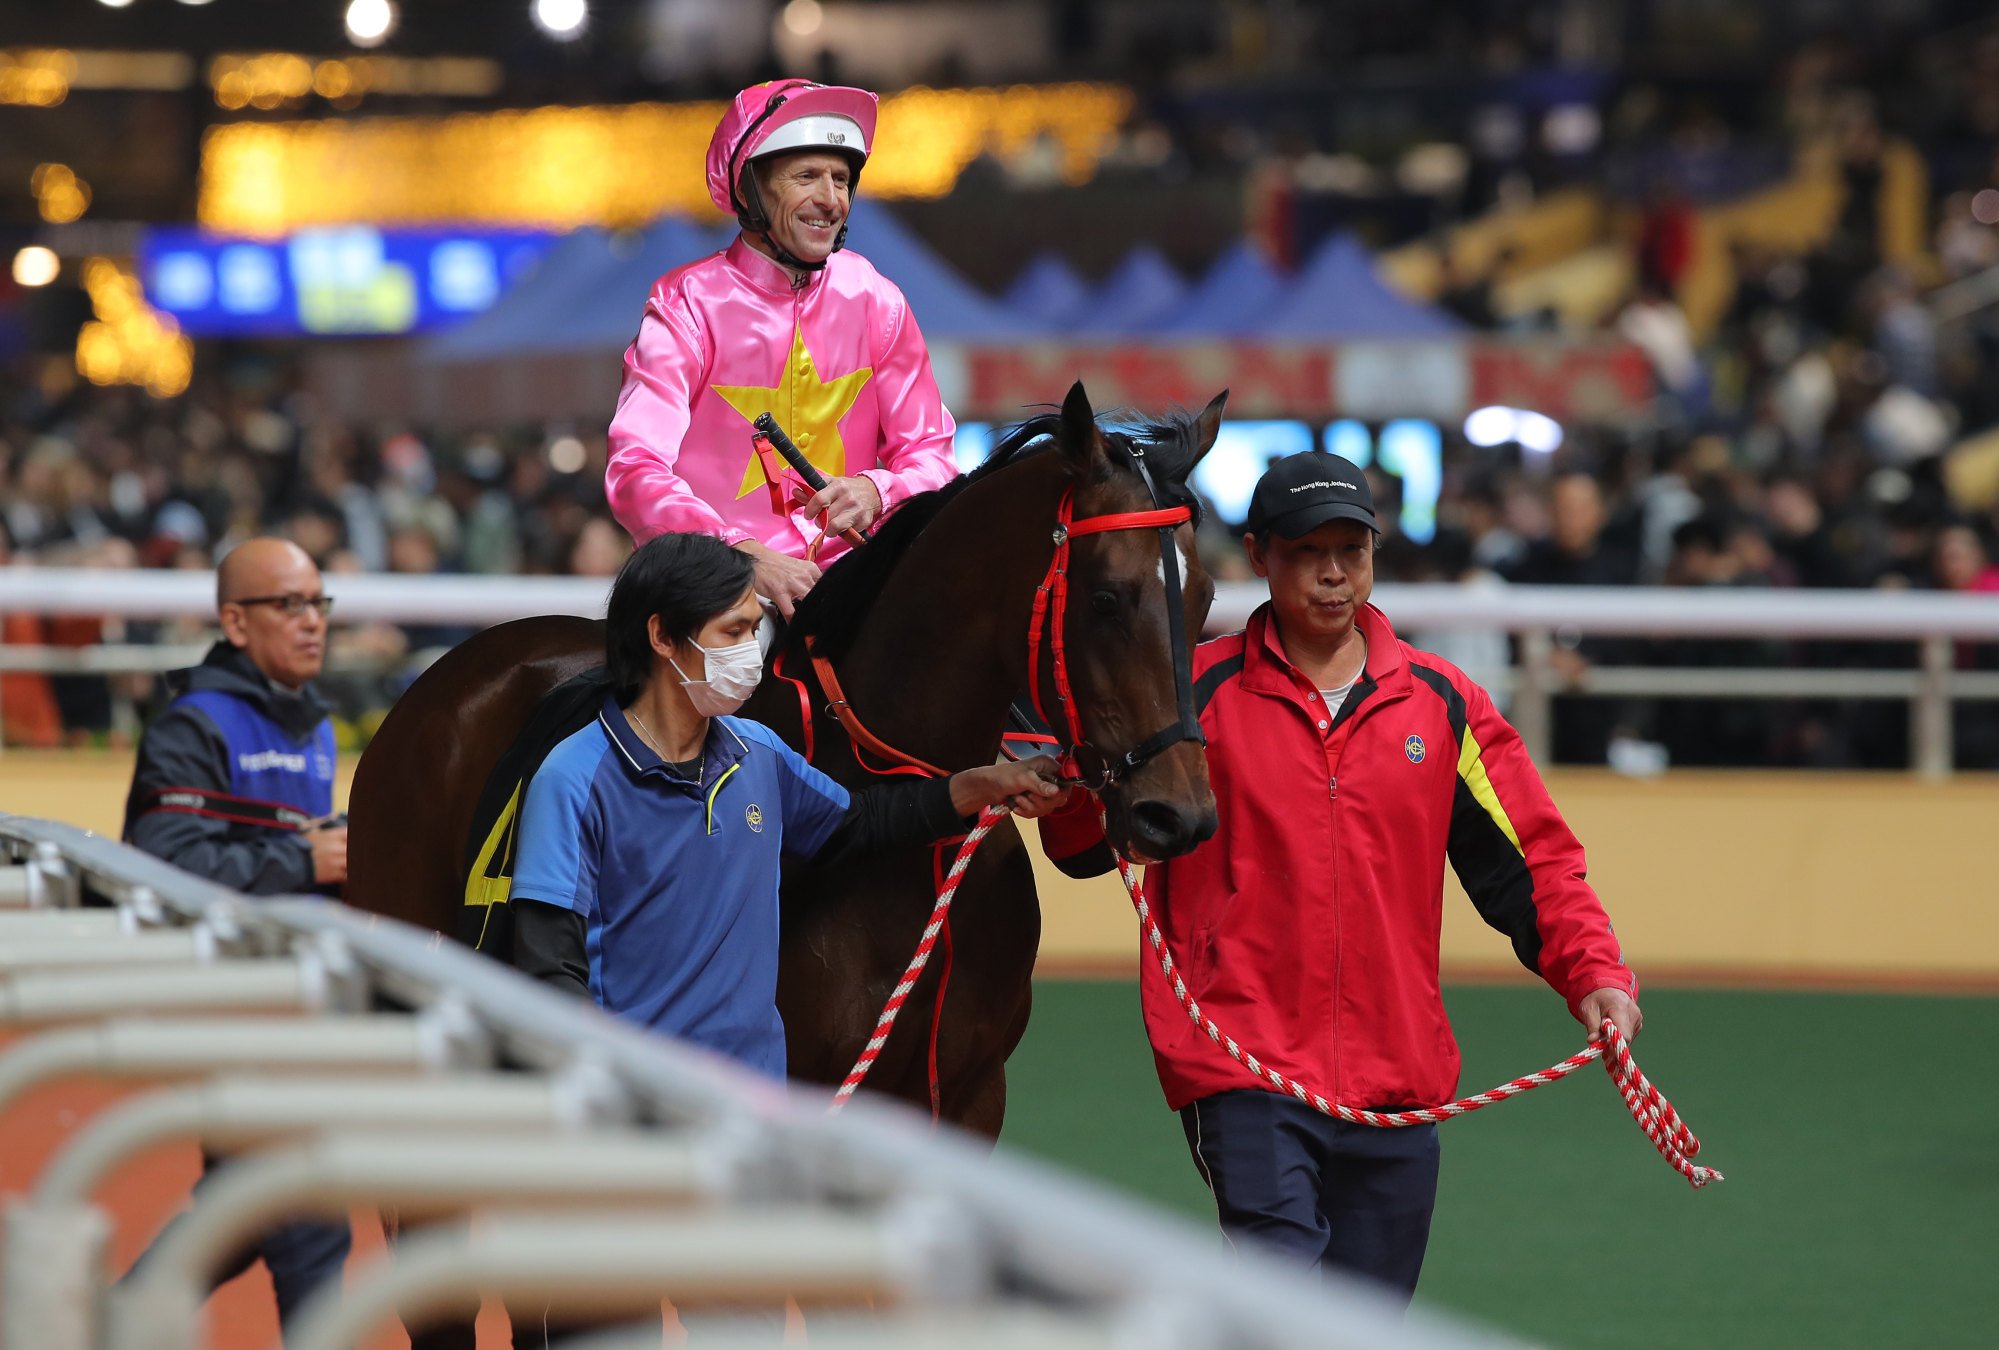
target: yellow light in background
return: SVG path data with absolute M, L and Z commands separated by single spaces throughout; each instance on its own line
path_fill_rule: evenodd
M 193 345 L 172 320 L 147 304 L 137 277 L 127 269 L 105 258 L 90 258 L 83 264 L 83 281 L 96 317 L 79 331 L 75 360 L 78 373 L 98 385 L 127 384 L 144 386 L 154 397 L 167 398 L 183 393 L 192 379 Z
M 314 72 L 313 86 L 314 92 L 329 100 L 341 99 L 354 90 L 355 82 L 352 72 L 345 61 L 327 60 L 319 63 Z
M 33 288 L 47 285 L 56 279 L 60 270 L 60 259 L 54 251 L 45 247 L 32 245 L 19 249 L 12 263 L 12 276 L 15 283 L 25 288 Z
M 671 213 L 716 219 L 705 185 L 705 149 L 724 104 L 689 103 L 519 110 L 443 117 L 230 124 L 210 129 L 203 142 L 199 220 L 210 229 L 267 236 L 310 225 L 361 222 L 389 225 L 477 222 L 565 230 L 585 225 L 631 226 Z M 1133 105 L 1129 90 L 1109 85 L 1075 84 L 964 90 L 912 89 L 881 100 L 877 152 L 871 157 L 862 187 L 880 198 L 932 198 L 950 191 L 965 167 L 985 149 L 1006 155 L 1050 136 L 1060 148 L 1065 175 L 1072 182 L 1088 181 Z M 358 89 L 368 81 L 372 56 L 347 62 Z
M 76 72 L 76 62 L 73 53 L 63 49 L 16 49 L 0 52 L 0 104 L 40 107 L 51 107 L 62 103 L 67 96 Z
M 79 219 L 88 208 L 92 197 L 89 185 L 65 165 L 46 163 L 35 168 L 30 180 L 31 191 L 36 198 L 41 217 L 50 223 L 65 224 Z
M 343 106 L 366 94 L 490 98 L 504 83 L 500 63 L 482 58 L 447 57 L 417 58 L 370 55 L 315 59 L 292 53 L 225 53 L 209 61 L 208 82 L 218 105 L 233 112 L 247 106 L 273 108 L 314 95 Z

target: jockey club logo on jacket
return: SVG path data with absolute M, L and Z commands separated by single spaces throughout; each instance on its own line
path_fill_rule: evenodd
M 1412 764 L 1421 764 L 1426 756 L 1426 744 L 1420 735 L 1411 734 L 1404 741 L 1404 753 Z

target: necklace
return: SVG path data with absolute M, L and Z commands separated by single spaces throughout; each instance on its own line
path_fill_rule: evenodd
M 663 762 L 675 767 L 685 761 L 669 761 L 659 739 L 653 735 L 634 705 L 627 710 L 649 747 L 659 754 Z M 705 785 L 705 745 L 696 760 L 696 772 L 693 778 L 697 788 Z

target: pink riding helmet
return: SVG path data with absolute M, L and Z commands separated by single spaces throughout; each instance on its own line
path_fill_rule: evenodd
M 877 95 L 857 88 L 820 85 L 800 78 L 756 85 L 739 92 L 717 126 L 706 156 L 706 177 L 710 195 L 718 209 L 735 216 L 745 229 L 762 230 L 769 227 L 753 194 L 737 192 L 745 166 L 761 156 L 794 150 L 823 149 L 844 153 L 853 161 L 855 182 L 875 140 Z

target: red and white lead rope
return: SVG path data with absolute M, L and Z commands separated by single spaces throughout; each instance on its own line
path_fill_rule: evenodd
M 946 875 L 913 957 L 883 1008 L 872 1035 L 836 1093 L 830 1111 L 838 1111 L 863 1082 L 886 1043 L 898 1015 L 913 990 L 936 945 L 958 886 L 977 848 L 998 821 L 1008 813 L 1004 808 L 990 807 L 983 811 L 973 829 L 966 836 Z
M 1435 1107 L 1394 1112 L 1380 1112 L 1353 1108 L 1331 1101 L 1261 1063 L 1204 1015 L 1182 979 L 1132 866 L 1120 856 L 1119 869 L 1138 914 L 1145 935 L 1177 1000 L 1196 1027 L 1254 1074 L 1317 1111 L 1347 1122 L 1385 1128 L 1442 1122 L 1556 1081 L 1601 1057 L 1630 1114 L 1664 1159 L 1696 1189 L 1724 1178 L 1718 1170 L 1691 1162 L 1701 1145 L 1671 1105 L 1638 1069 L 1624 1035 L 1606 1018 L 1587 1048 L 1549 1068 Z
M 1205 1016 L 1181 977 L 1132 865 L 1120 856 L 1118 866 L 1148 942 L 1171 989 L 1195 1026 L 1246 1068 L 1278 1089 L 1324 1114 L 1349 1122 L 1384 1128 L 1439 1123 L 1562 1079 L 1594 1060 L 1602 1059 L 1629 1112 L 1663 1158 L 1696 1189 L 1724 1178 L 1718 1170 L 1692 1162 L 1701 1145 L 1667 1099 L 1643 1076 L 1631 1054 L 1627 1039 L 1607 1018 L 1587 1048 L 1548 1068 L 1436 1107 L 1393 1112 L 1366 1111 L 1334 1102 L 1266 1066 Z M 837 1111 L 862 1083 L 886 1043 L 899 1012 L 915 986 L 935 946 L 960 881 L 977 847 L 1007 811 L 988 807 L 964 840 L 944 881 L 913 958 L 882 1010 L 873 1034 L 837 1092 L 830 1109 Z

